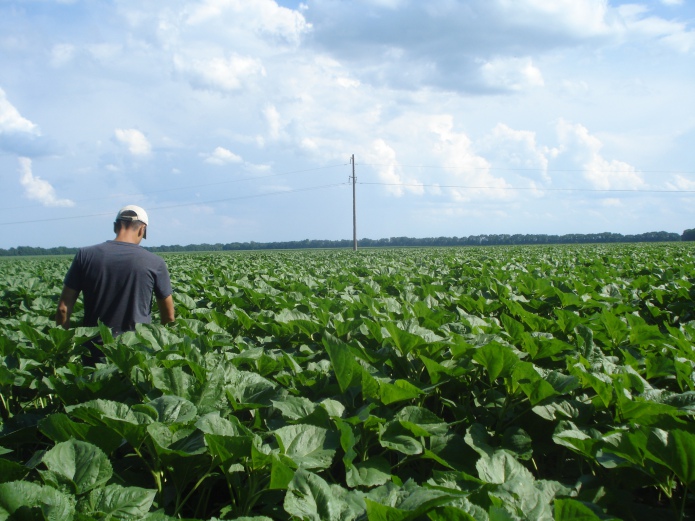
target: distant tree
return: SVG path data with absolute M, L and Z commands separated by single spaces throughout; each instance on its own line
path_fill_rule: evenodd
M 695 241 L 695 229 L 685 229 L 681 236 L 681 240 L 684 241 Z

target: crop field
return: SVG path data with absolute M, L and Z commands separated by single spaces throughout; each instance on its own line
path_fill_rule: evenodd
M 643 245 L 398 249 L 165 255 L 174 285 L 177 321 L 167 326 L 144 325 L 115 339 L 102 327 L 104 362 L 91 367 L 81 365 L 82 343 L 99 331 L 95 328 L 55 329 L 52 318 L 70 257 L 0 261 L 0 520 L 141 519 L 371 520 L 376 521 L 695 520 L 695 251 L 685 243 Z M 78 323 L 83 311 L 78 301 L 72 324 Z

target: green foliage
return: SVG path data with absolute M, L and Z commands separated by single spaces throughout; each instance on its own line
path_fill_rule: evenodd
M 82 367 L 83 342 L 98 332 L 97 328 L 55 329 L 52 318 L 69 258 L 0 263 L 0 519 L 168 519 L 527 520 L 685 519 L 694 511 L 695 461 L 695 350 L 695 260 L 686 243 L 645 245 L 246 253 L 168 256 L 178 319 L 168 326 L 143 325 L 114 339 L 102 325 L 104 363 Z M 83 311 L 78 301 L 74 317 L 79 322 Z

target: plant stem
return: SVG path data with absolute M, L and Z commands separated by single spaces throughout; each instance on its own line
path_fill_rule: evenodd
M 210 475 L 212 468 L 207 472 L 198 480 L 194 486 L 189 492 L 183 499 L 181 502 L 180 495 L 177 491 L 177 500 L 176 507 L 174 512 L 174 516 L 178 516 L 179 513 L 184 504 L 188 501 L 193 494 L 203 482 L 206 478 L 207 479 Z
M 4 421 L 10 418 L 10 412 L 4 397 L 4 393 L 0 393 L 0 404 L 1 406 L 0 411 L 0 415 Z
M 681 521 L 684 519 L 687 499 L 688 493 L 688 486 L 684 483 L 683 497 L 680 511 L 678 520 Z

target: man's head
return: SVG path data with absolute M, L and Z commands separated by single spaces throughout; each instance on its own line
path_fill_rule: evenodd
M 129 205 L 120 209 L 114 222 L 114 233 L 122 238 L 126 236 L 131 237 L 127 242 L 131 242 L 136 241 L 138 244 L 142 239 L 146 239 L 146 231 L 148 223 L 148 216 L 144 209 L 138 206 L 133 205 Z

